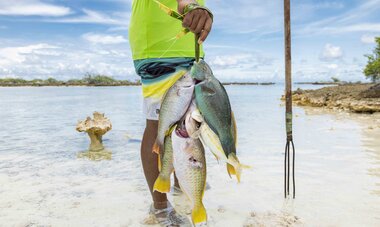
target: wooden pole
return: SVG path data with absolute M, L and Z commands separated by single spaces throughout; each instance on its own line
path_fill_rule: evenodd
M 286 93 L 285 91 L 286 109 L 286 124 L 287 140 L 292 140 L 292 99 L 291 68 L 291 36 L 290 13 L 290 0 L 284 0 L 284 16 L 285 24 L 284 22 L 285 42 L 285 87 Z
M 284 25 L 285 47 L 285 92 L 286 110 L 285 114 L 286 122 L 286 134 L 287 136 L 285 149 L 284 172 L 284 195 L 286 199 L 290 193 L 290 174 L 291 170 L 290 165 L 290 154 L 292 151 L 292 168 L 293 198 L 295 198 L 295 149 L 293 141 L 292 128 L 292 101 L 291 66 L 291 29 L 290 6 L 290 0 L 284 0 Z

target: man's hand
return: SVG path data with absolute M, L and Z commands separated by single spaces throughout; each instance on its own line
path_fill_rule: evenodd
M 201 9 L 194 9 L 185 15 L 183 22 L 183 27 L 187 28 L 192 32 L 196 34 L 200 34 L 200 37 L 198 41 L 199 44 L 202 44 L 206 39 L 211 30 L 213 21 L 207 10 Z M 182 14 L 186 6 L 190 3 L 198 3 L 194 0 L 177 0 L 178 4 L 178 12 Z

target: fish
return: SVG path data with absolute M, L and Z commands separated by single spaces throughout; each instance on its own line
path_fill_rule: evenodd
M 170 181 L 170 177 L 174 170 L 173 163 L 173 152 L 171 135 L 169 135 L 165 137 L 164 146 L 164 151 L 159 154 L 159 174 L 155 182 L 153 187 L 153 191 L 157 191 L 162 193 L 166 193 L 170 191 L 171 182 Z
M 240 182 L 241 178 L 242 169 L 247 169 L 252 167 L 247 165 L 241 164 L 235 153 L 232 153 L 227 156 L 222 147 L 220 140 L 218 136 L 209 126 L 205 121 L 199 110 L 195 109 L 191 114 L 191 117 L 187 118 L 186 127 L 191 129 L 192 128 L 198 128 L 198 132 L 199 138 L 204 146 L 208 148 L 211 151 L 218 161 L 222 161 L 226 163 L 227 169 L 229 176 L 236 175 L 237 181 Z M 235 146 L 237 142 L 237 136 L 236 121 L 232 112 L 232 123 L 233 127 L 232 128 Z
M 200 123 L 193 119 L 192 114 L 195 111 L 197 111 L 195 100 L 193 99 L 183 119 L 183 121 L 181 121 L 183 125 L 182 127 L 186 129 L 187 135 L 192 138 L 195 139 L 199 138 L 200 132 Z
M 201 223 L 207 223 L 207 213 L 203 203 L 203 199 L 206 182 L 206 160 L 203 146 L 199 139 L 194 139 L 190 137 L 182 137 L 176 128 L 172 133 L 173 157 L 173 165 L 181 188 L 192 203 L 192 207 L 191 218 L 194 225 L 197 225 Z
M 187 73 L 173 84 L 169 89 L 164 96 L 162 100 L 159 117 L 158 130 L 157 137 L 152 150 L 158 154 L 163 149 L 163 145 L 165 137 L 169 128 L 181 119 L 186 112 L 192 100 L 195 85 L 194 81 L 189 73 Z
M 231 154 L 236 154 L 236 146 L 234 141 L 234 137 L 232 113 L 230 101 L 226 91 L 222 84 L 214 76 L 210 68 L 205 61 L 202 60 L 198 63 L 194 63 L 191 70 L 191 74 L 193 78 L 197 82 L 194 88 L 196 104 L 205 121 L 212 131 L 216 133 L 219 138 L 226 156 L 227 157 Z
M 200 62 L 194 62 L 194 63 L 190 71 L 190 73 L 193 79 L 199 82 L 203 81 L 210 77 L 215 77 L 213 74 L 212 70 L 208 64 L 203 60 L 198 61 Z

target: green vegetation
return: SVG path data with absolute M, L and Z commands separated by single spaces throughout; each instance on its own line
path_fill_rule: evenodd
M 365 76 L 370 79 L 375 83 L 380 80 L 380 37 L 376 37 L 375 40 L 377 44 L 377 46 L 371 55 L 365 55 L 367 58 L 367 64 L 363 72 L 364 72 Z
M 335 83 L 337 83 L 341 81 L 336 77 L 331 77 L 331 80 Z
M 87 74 L 81 79 L 71 79 L 66 81 L 62 81 L 52 78 L 44 79 L 46 80 L 40 79 L 27 80 L 20 78 L 6 78 L 0 79 L 0 86 L 123 86 L 136 85 L 140 85 L 140 80 L 134 82 L 127 80 L 117 80 L 111 77 L 103 75 L 97 75 Z

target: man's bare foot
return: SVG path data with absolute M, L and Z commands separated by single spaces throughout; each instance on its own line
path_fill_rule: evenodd
M 153 207 L 153 205 L 150 207 L 149 216 L 143 220 L 142 224 L 148 225 L 157 224 L 164 227 L 184 227 L 191 226 L 190 222 L 186 216 L 183 216 L 176 212 L 169 202 L 167 204 L 167 208 L 161 209 L 157 209 Z

